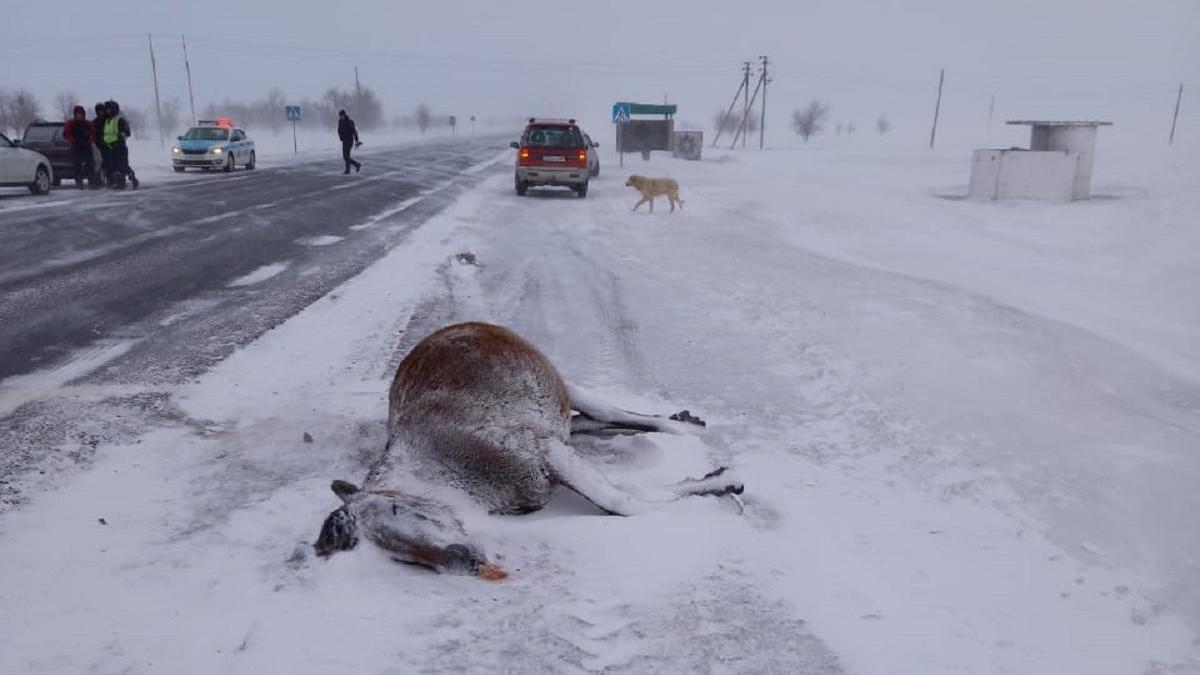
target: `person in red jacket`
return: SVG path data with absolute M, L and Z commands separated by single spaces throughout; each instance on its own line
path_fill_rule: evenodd
M 63 135 L 70 145 L 75 182 L 77 187 L 83 188 L 83 178 L 87 176 L 89 185 L 95 187 L 96 183 L 92 147 L 95 142 L 95 131 L 93 126 L 86 116 L 86 111 L 82 106 L 76 105 L 73 110 L 73 117 L 64 124 Z

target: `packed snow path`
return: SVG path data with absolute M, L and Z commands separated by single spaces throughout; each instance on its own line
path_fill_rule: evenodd
M 207 370 L 179 382 L 121 368 L 70 381 L 75 371 L 42 373 L 46 390 L 16 418 L 31 433 L 39 419 L 68 420 L 41 474 L 21 477 L 27 500 L 0 517 L 0 672 L 207 672 L 1160 673 L 1197 673 L 1197 593 L 1200 397 L 1194 343 L 1200 321 L 1183 290 L 1196 277 L 1193 175 L 1172 166 L 1158 191 L 1102 182 L 1091 204 L 973 204 L 940 197 L 961 188 L 962 158 L 874 151 L 848 154 L 817 146 L 692 164 L 657 159 L 649 168 L 680 179 L 685 211 L 628 214 L 636 197 L 608 165 L 586 201 L 556 191 L 514 197 L 509 173 L 497 171 L 359 275 Z M 435 328 L 469 318 L 506 324 L 537 344 L 569 379 L 636 410 L 697 411 L 711 424 L 702 436 L 619 439 L 593 450 L 607 473 L 635 482 L 670 480 L 717 463 L 735 466 L 748 485 L 743 516 L 715 501 L 681 503 L 635 518 L 608 518 L 568 495 L 533 516 L 468 521 L 515 576 L 499 585 L 396 566 L 368 546 L 323 562 L 308 548 L 322 519 L 337 503 L 328 481 L 361 476 L 383 442 L 388 378 L 406 350 Z M 298 267 L 294 264 L 246 279 L 247 269 L 225 280 L 269 284 Z

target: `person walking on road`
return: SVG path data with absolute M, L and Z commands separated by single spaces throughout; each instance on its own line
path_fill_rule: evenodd
M 95 139 L 94 130 L 86 115 L 86 110 L 83 106 L 77 105 L 73 107 L 73 117 L 64 124 L 63 135 L 70 145 L 75 183 L 78 188 L 83 189 L 83 180 L 86 174 L 90 186 L 96 187 L 95 170 L 92 147 Z
M 354 166 L 356 173 L 361 170 L 361 163 L 351 158 L 351 150 L 361 145 L 354 121 L 349 117 L 344 109 L 339 110 L 338 135 L 342 143 L 343 157 L 345 164 L 344 176 L 350 174 L 350 166 Z
M 103 141 L 110 149 L 111 162 L 110 187 L 119 188 L 124 187 L 125 179 L 129 180 L 131 187 L 135 189 L 139 186 L 139 182 L 129 163 L 127 140 L 132 134 L 128 123 L 120 113 L 119 104 L 115 101 L 111 100 L 106 102 L 107 117 L 104 126 Z
M 95 116 L 92 122 L 92 138 L 100 156 L 97 186 L 107 181 L 111 170 L 111 163 L 110 150 L 103 140 L 105 122 L 107 117 L 107 110 L 104 103 L 97 103 L 94 108 Z

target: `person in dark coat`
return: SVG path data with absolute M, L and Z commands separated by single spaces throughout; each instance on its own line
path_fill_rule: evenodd
M 345 164 L 344 174 L 349 174 L 352 164 L 357 172 L 361 170 L 361 163 L 351 158 L 351 150 L 361 145 L 358 135 L 355 123 L 347 114 L 344 109 L 339 111 L 338 132 L 338 136 L 342 143 L 343 153 L 343 157 Z
M 92 122 L 93 141 L 101 156 L 97 184 L 107 180 L 111 167 L 110 150 L 103 140 L 104 127 L 107 117 L 107 110 L 104 103 L 97 103 L 94 108 L 95 116 Z
M 63 135 L 71 147 L 72 161 L 75 183 L 78 188 L 82 188 L 84 175 L 88 177 L 90 185 L 95 186 L 95 168 L 93 160 L 92 148 L 94 141 L 94 130 L 86 115 L 86 110 L 83 106 L 75 105 L 73 111 L 73 117 L 64 124 Z

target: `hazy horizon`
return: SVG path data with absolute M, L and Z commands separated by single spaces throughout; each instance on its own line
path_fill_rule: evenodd
M 775 132 L 785 129 L 790 112 L 816 97 L 832 106 L 830 126 L 849 121 L 868 132 L 878 114 L 887 114 L 899 130 L 928 126 L 940 68 L 948 71 L 942 114 L 947 134 L 977 136 L 984 130 L 991 96 L 997 97 L 996 119 L 1043 116 L 1113 119 L 1120 129 L 1165 133 L 1178 84 L 1196 82 L 1200 59 L 1200 2 L 1164 0 L 1132 6 L 1076 0 L 1001 3 L 920 1 L 906 2 L 766 2 L 726 3 L 667 1 L 638 5 L 552 6 L 542 2 L 449 2 L 415 8 L 379 1 L 344 2 L 336 6 L 271 3 L 218 8 L 200 3 L 133 0 L 116 12 L 110 6 L 67 0 L 52 6 L 62 36 L 45 32 L 47 9 L 34 4 L 9 7 L 6 26 L 27 33 L 0 44 L 0 87 L 31 89 L 48 112 L 57 91 L 72 88 L 88 102 L 111 97 L 140 106 L 154 103 L 146 34 L 154 34 L 162 99 L 179 98 L 187 110 L 187 89 L 179 36 L 186 33 L 197 107 L 224 99 L 249 100 L 278 85 L 291 100 L 315 98 L 331 86 L 352 87 L 356 65 L 363 83 L 378 92 L 389 119 L 424 101 L 440 112 L 477 116 L 570 115 L 602 125 L 614 100 L 669 101 L 680 105 L 679 120 L 708 130 L 714 111 L 726 107 L 738 85 L 741 62 L 769 54 L 773 81 L 769 88 L 768 125 Z M 1200 138 L 1193 101 L 1186 92 L 1180 140 Z

